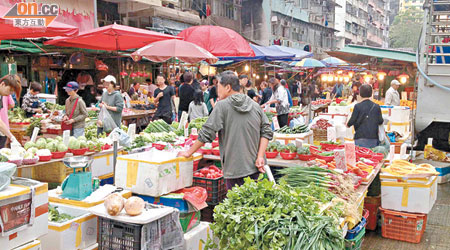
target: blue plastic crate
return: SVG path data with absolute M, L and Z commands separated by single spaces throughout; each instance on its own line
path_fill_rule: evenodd
M 365 228 L 367 222 L 365 218 L 363 217 L 362 216 L 361 222 L 356 226 L 353 229 L 349 230 L 348 231 L 346 236 L 345 239 L 350 240 L 351 240 L 358 236 L 358 235 L 363 228 Z
M 143 200 L 148 202 L 152 204 L 162 205 L 171 207 L 176 208 L 182 213 L 192 212 L 193 210 L 187 201 L 183 200 L 183 198 L 184 194 L 169 194 L 164 196 L 158 197 L 154 197 L 142 195 L 137 195 L 143 199 Z

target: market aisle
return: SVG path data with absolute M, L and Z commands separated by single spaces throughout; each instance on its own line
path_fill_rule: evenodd
M 372 249 L 397 250 L 418 250 L 433 249 L 440 250 L 449 249 L 450 241 L 450 183 L 438 185 L 438 196 L 435 204 L 432 210 L 428 216 L 428 220 L 425 233 L 420 244 L 416 244 L 393 240 L 388 239 L 381 237 L 381 229 L 379 228 L 377 232 L 371 231 L 367 231 L 362 248 L 366 250 Z

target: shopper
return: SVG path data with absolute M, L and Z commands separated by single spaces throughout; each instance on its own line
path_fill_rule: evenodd
M 207 117 L 209 113 L 206 105 L 204 102 L 202 90 L 196 89 L 194 93 L 194 100 L 190 103 L 188 112 L 189 118 L 190 121 L 195 120 L 196 118 Z
M 240 75 L 239 77 L 239 81 L 241 88 L 241 93 L 247 94 L 246 93 L 246 88 L 247 84 L 249 81 L 248 76 L 244 74 L 245 75 Z
M 280 83 L 285 89 L 287 93 L 289 105 L 289 107 L 292 107 L 293 105 L 292 97 L 288 87 L 288 85 L 286 81 L 286 80 L 279 78 L 276 79 L 280 82 Z
M 3 106 L 2 107 L 0 110 L 0 117 L 1 119 L 8 129 L 9 129 L 9 125 L 8 110 L 9 110 L 15 107 L 15 103 L 13 98 L 12 95 L 8 95 L 10 96 L 0 96 L 2 103 Z M 2 148 L 6 146 L 7 141 L 8 137 L 2 134 L 0 134 L 0 148 Z
M 181 120 L 182 112 L 188 112 L 189 106 L 189 105 L 193 99 L 194 89 L 191 85 L 193 82 L 193 76 L 192 72 L 185 72 L 183 76 L 183 80 L 184 80 L 183 84 L 180 86 L 179 91 L 179 99 L 178 118 L 179 122 Z
M 131 97 L 136 94 L 137 95 L 139 95 L 140 84 L 138 82 L 134 82 L 130 88 L 128 92 L 128 95 Z
M 253 100 L 256 102 L 258 102 L 258 94 L 257 96 L 256 92 L 253 87 L 251 81 L 247 81 L 247 84 L 245 86 L 245 91 L 247 95 L 248 96 Z
M 115 125 L 120 128 L 121 126 L 122 115 L 122 111 L 124 107 L 124 101 L 122 96 L 120 92 L 116 90 L 117 82 L 115 77 L 111 75 L 107 75 L 102 81 L 103 85 L 107 90 L 103 92 L 100 103 L 100 108 L 105 107 L 108 111 L 114 121 Z M 97 123 L 99 127 L 98 133 L 103 133 L 103 125 L 100 119 Z
M 66 87 L 64 89 L 70 97 L 66 99 L 65 106 L 65 115 L 62 122 L 68 125 L 72 125 L 71 135 L 77 138 L 84 135 L 85 131 L 85 120 L 88 116 L 88 111 L 87 113 L 86 105 L 82 98 L 77 94 L 79 87 L 78 82 L 72 81 L 67 83 Z
M 172 109 L 173 111 L 172 102 L 175 97 L 175 93 L 174 88 L 166 85 L 164 76 L 161 73 L 156 79 L 158 88 L 156 89 L 154 94 L 155 102 L 157 105 L 157 109 L 155 115 L 153 116 L 153 120 L 163 119 L 166 123 L 171 124 L 172 122 L 172 114 L 173 116 Z
M 208 88 L 208 84 L 209 85 L 207 80 L 203 80 L 200 84 L 203 95 L 204 102 L 206 105 L 208 110 L 208 114 L 210 114 L 212 111 L 212 106 L 210 100 L 210 96 Z
M 211 80 L 209 94 L 210 101 L 212 108 L 214 108 L 218 100 L 217 89 L 218 78 L 217 76 L 213 76 Z
M 264 155 L 269 140 L 272 140 L 273 134 L 267 118 L 261 108 L 247 96 L 240 93 L 241 87 L 237 76 L 231 71 L 226 71 L 221 73 L 218 85 L 218 95 L 221 101 L 216 105 L 207 121 L 199 132 L 198 139 L 188 151 L 179 153 L 179 156 L 189 157 L 206 143 L 211 142 L 216 138 L 216 132 L 219 136 L 219 144 L 221 160 L 226 181 L 227 189 L 230 189 L 236 185 L 242 185 L 244 182 L 244 178 L 249 177 L 256 180 L 259 176 L 259 172 L 264 172 L 265 159 Z
M 355 137 L 354 135 L 355 144 L 362 147 L 371 148 L 375 147 L 379 145 L 378 130 L 379 132 L 379 125 L 383 124 L 383 119 L 380 106 L 369 99 L 372 97 L 372 88 L 369 84 L 365 84 L 360 87 L 360 95 L 362 99 L 360 103 L 356 104 L 350 119 L 347 124 L 348 127 L 354 126 L 355 130 Z
M 333 88 L 331 95 L 332 94 L 331 100 L 332 99 L 337 98 L 339 98 L 343 97 L 343 83 L 341 82 L 337 83 L 336 83 Z
M 21 85 L 20 80 L 19 78 L 12 75 L 7 75 L 1 78 L 0 79 L 0 96 L 5 97 L 7 97 L 14 93 L 17 95 L 15 96 L 20 96 L 21 90 Z M 15 142 L 17 141 L 13 134 L 11 132 L 8 126 L 4 123 L 2 119 L 0 119 L 0 133 L 8 138 L 11 142 Z M 4 101 L 0 102 L 0 108 L 3 108 L 3 102 Z
M 391 83 L 391 87 L 387 90 L 385 100 L 385 105 L 391 106 L 389 105 L 396 106 L 400 106 L 400 96 L 398 90 L 400 86 L 401 85 L 399 81 L 395 80 L 392 80 Z
M 153 83 L 151 79 L 149 78 L 147 78 L 146 81 L 148 89 L 148 96 L 154 96 L 154 93 L 157 88 L 158 87 L 154 84 Z
M 30 88 L 26 95 L 24 96 L 22 104 L 22 109 L 26 111 L 25 112 L 27 118 L 31 117 L 37 113 L 41 113 L 49 111 L 45 108 L 44 102 L 40 102 L 38 95 L 41 92 L 42 88 L 41 84 L 37 82 L 32 82 L 30 86 Z
M 269 101 L 272 95 L 272 90 L 269 85 L 266 81 L 263 81 L 260 86 L 261 86 L 262 92 L 262 96 L 260 104 L 264 104 Z
M 289 104 L 288 95 L 286 90 L 280 83 L 276 78 L 272 77 L 269 81 L 269 84 L 273 91 L 273 93 L 269 101 L 262 105 L 260 106 L 263 108 L 268 105 L 275 104 L 275 105 L 277 112 L 277 117 L 280 128 L 285 126 L 288 124 Z

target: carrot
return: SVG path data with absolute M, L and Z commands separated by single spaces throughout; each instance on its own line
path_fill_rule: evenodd
M 324 165 L 325 165 L 328 163 L 324 160 L 318 159 L 314 159 L 317 160 L 315 161 Z

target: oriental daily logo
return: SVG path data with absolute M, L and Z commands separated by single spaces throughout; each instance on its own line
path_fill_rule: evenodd
M 58 16 L 59 12 L 59 6 L 56 4 L 50 4 L 30 2 L 31 3 L 20 2 L 22 3 L 17 3 L 5 14 L 4 19 L 12 19 L 14 27 L 33 28 L 33 27 L 38 28 L 46 27 Z

